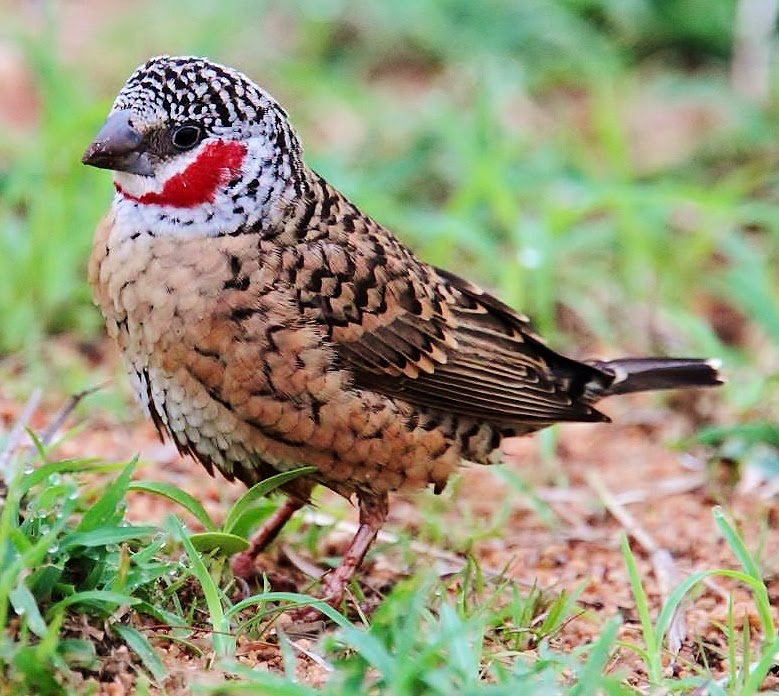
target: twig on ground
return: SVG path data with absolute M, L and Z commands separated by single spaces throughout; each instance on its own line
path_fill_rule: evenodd
M 276 631 L 280 639 L 286 639 L 287 643 L 295 650 L 302 655 L 308 658 L 325 670 L 327 672 L 333 672 L 335 668 L 321 656 L 309 650 L 299 643 L 301 641 L 294 641 L 279 628 L 277 627 Z
M 590 473 L 587 478 L 589 484 L 597 494 L 609 512 L 650 556 L 654 572 L 663 602 L 667 600 L 672 590 L 680 581 L 679 571 L 669 551 L 659 546 L 651 536 L 609 490 L 596 474 Z M 678 653 L 686 636 L 685 602 L 680 602 L 669 627 L 668 636 L 669 648 L 674 654 Z
M 326 571 L 316 564 L 306 558 L 301 554 L 294 550 L 291 546 L 285 544 L 281 546 L 281 550 L 289 562 L 306 576 L 313 579 L 319 579 Z
M 12 478 L 14 472 L 10 471 L 10 465 L 14 451 L 16 450 L 26 432 L 30 419 L 37 408 L 42 397 L 42 390 L 37 389 L 31 395 L 11 430 L 4 448 L 0 452 L 0 482 L 9 483 Z
M 42 389 L 36 389 L 28 400 L 9 434 L 7 442 L 0 452 L 0 498 L 15 472 L 11 468 L 14 453 L 20 445 L 23 437 L 27 430 L 31 417 L 39 405 L 42 397 Z M 84 398 L 105 386 L 105 382 L 71 396 L 42 433 L 40 437 L 40 443 L 44 446 L 49 445 L 67 418 Z M 25 456 L 32 456 L 36 450 L 35 442 L 31 442 L 26 449 Z
M 651 487 L 631 489 L 613 494 L 614 498 L 619 504 L 623 505 L 695 491 L 705 485 L 705 478 L 703 472 L 696 472 L 691 474 L 667 478 L 653 483 Z M 555 503 L 586 502 L 591 499 L 591 493 L 585 487 L 575 488 L 561 488 L 543 487 L 536 490 L 536 495 L 545 503 Z
M 62 426 L 65 421 L 83 399 L 105 387 L 108 382 L 104 382 L 92 387 L 88 388 L 70 397 L 43 432 L 40 438 L 41 443 L 45 446 L 50 444 L 57 432 Z

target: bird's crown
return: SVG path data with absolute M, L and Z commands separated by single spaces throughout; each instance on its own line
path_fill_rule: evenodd
M 186 56 L 158 56 L 151 59 L 136 69 L 127 81 L 115 100 L 112 111 L 131 110 L 139 119 L 164 120 L 171 124 L 195 121 L 207 130 L 233 128 L 238 125 L 249 124 L 261 120 L 268 109 L 276 110 L 286 117 L 282 109 L 272 97 L 241 72 L 201 58 Z

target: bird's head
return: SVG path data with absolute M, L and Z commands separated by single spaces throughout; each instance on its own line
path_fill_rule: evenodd
M 241 209 L 263 212 L 251 202 L 261 201 L 268 205 L 290 197 L 301 169 L 301 148 L 283 110 L 271 96 L 240 72 L 199 58 L 160 56 L 152 59 L 135 70 L 119 93 L 105 123 L 81 159 L 90 166 L 113 170 L 118 203 L 126 202 L 136 208 L 151 207 L 178 218 L 214 219 L 214 207 Z

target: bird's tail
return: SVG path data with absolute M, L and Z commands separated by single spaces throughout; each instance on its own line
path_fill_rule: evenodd
M 614 379 L 600 397 L 644 391 L 698 387 L 707 387 L 720 385 L 724 381 L 719 372 L 720 361 L 712 359 L 662 358 L 626 358 L 607 361 L 591 361 L 590 364 L 604 372 L 614 374 Z

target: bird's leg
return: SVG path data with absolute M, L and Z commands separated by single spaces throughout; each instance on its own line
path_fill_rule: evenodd
M 286 524 L 296 511 L 300 509 L 306 503 L 295 497 L 288 497 L 281 506 L 274 511 L 264 522 L 257 533 L 252 539 L 248 549 L 238 554 L 232 559 L 231 568 L 234 575 L 244 580 L 249 580 L 254 578 L 259 574 L 255 565 L 256 558 L 278 535 L 282 528 Z
M 366 554 L 384 523 L 388 514 L 388 494 L 377 495 L 366 493 L 358 493 L 359 509 L 359 526 L 355 535 L 345 553 L 339 566 L 324 579 L 324 598 L 331 606 L 338 607 L 342 600 L 346 588 L 355 572 L 362 562 Z

